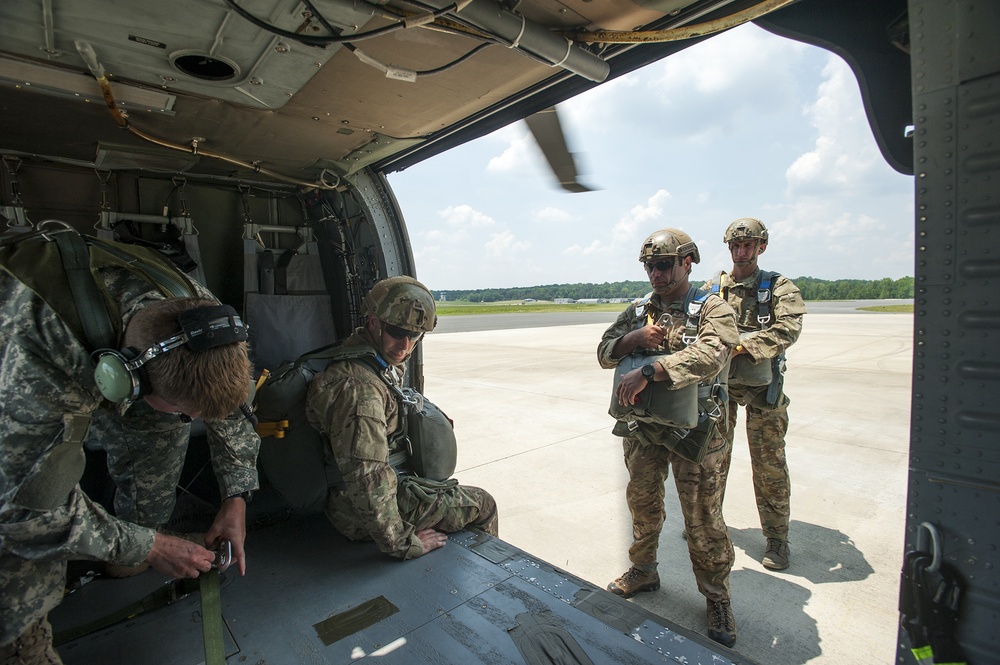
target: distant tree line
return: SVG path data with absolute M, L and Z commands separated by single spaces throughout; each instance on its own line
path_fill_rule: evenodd
M 555 284 L 527 287 L 497 288 L 473 290 L 443 290 L 448 300 L 475 302 L 495 302 L 531 299 L 550 301 L 563 298 L 575 300 L 594 299 L 636 298 L 648 293 L 650 289 L 648 281 L 624 281 L 602 284 L 585 283 L 569 284 Z M 914 277 L 905 277 L 894 280 L 890 278 L 875 280 L 823 280 L 811 277 L 792 278 L 801 291 L 805 300 L 854 300 L 914 298 Z M 442 291 L 433 291 L 435 298 L 440 298 Z M 694 281 L 695 286 L 700 286 L 703 282 Z
M 793 280 L 800 290 L 805 300 L 857 300 L 880 299 L 905 299 L 914 297 L 914 277 L 905 277 L 894 280 L 889 278 L 884 278 L 877 280 L 838 280 L 830 281 L 807 277 L 800 277 Z

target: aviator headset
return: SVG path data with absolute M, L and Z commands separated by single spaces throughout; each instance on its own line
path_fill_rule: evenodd
M 94 379 L 102 396 L 113 403 L 126 404 L 150 394 L 149 380 L 142 366 L 161 355 L 186 344 L 190 350 L 197 353 L 220 346 L 248 340 L 247 329 L 234 308 L 228 305 L 218 305 L 194 308 L 181 313 L 177 318 L 181 332 L 159 342 L 140 353 L 137 349 L 128 348 L 117 351 L 110 349 L 100 349 L 91 354 L 95 361 Z

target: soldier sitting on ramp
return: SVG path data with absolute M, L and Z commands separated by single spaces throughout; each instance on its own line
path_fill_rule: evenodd
M 334 360 L 309 383 L 307 417 L 321 435 L 343 478 L 342 486 L 329 488 L 325 513 L 340 533 L 353 540 L 374 540 L 380 550 L 400 559 L 413 559 L 445 544 L 448 532 L 456 532 L 470 525 L 497 536 L 497 509 L 493 497 L 482 489 L 460 485 L 450 477 L 455 460 L 423 460 L 424 473 L 406 461 L 406 430 L 401 420 L 419 417 L 420 395 L 401 388 L 405 363 L 424 334 L 434 329 L 437 321 L 434 298 L 424 285 L 411 277 L 401 276 L 379 281 L 364 298 L 365 325 L 359 328 L 339 347 L 342 357 Z

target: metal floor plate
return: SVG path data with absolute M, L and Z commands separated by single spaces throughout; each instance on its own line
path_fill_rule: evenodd
M 378 552 L 373 543 L 350 543 L 335 532 L 323 516 L 319 515 L 262 528 L 248 536 L 248 576 L 224 573 L 221 592 L 228 662 L 261 665 L 352 663 L 362 659 L 398 665 L 488 663 L 492 664 L 683 663 L 690 665 L 722 665 L 749 661 L 693 632 L 673 625 L 633 604 L 536 559 L 503 541 L 468 531 L 451 535 L 447 546 L 415 560 L 401 563 Z M 193 665 L 204 661 L 199 597 L 196 593 L 169 605 L 74 640 L 58 647 L 66 665 L 101 663 L 142 663 L 146 665 Z M 168 579 L 152 571 L 127 580 L 95 580 L 73 593 L 50 615 L 56 633 L 104 616 L 147 595 Z

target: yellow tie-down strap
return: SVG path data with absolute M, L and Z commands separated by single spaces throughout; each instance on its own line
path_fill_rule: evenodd
M 255 430 L 261 438 L 268 437 L 273 437 L 277 439 L 285 438 L 285 431 L 289 426 L 289 420 L 282 420 L 271 422 L 258 422 L 255 426 Z

